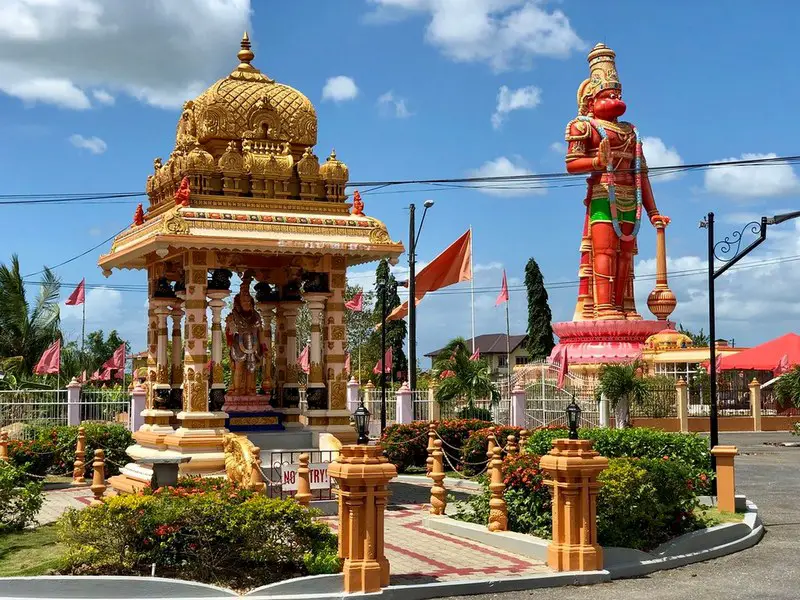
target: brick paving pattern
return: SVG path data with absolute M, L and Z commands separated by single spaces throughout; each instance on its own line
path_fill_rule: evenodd
M 82 509 L 89 505 L 93 495 L 88 486 L 84 487 L 71 487 L 46 491 L 43 506 L 37 516 L 38 524 L 43 525 L 54 522 L 69 508 L 73 508 Z
M 385 551 L 391 567 L 391 585 L 417 584 L 461 580 L 476 580 L 497 577 L 505 578 L 526 576 L 551 572 L 542 562 L 496 549 L 485 545 L 427 529 L 422 524 L 423 517 L 427 512 L 427 507 L 419 504 L 393 505 L 388 506 L 385 522 Z M 324 519 L 335 532 L 337 526 L 336 517 L 328 517 Z

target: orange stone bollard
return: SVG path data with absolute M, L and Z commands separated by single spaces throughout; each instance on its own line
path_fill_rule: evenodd
M 528 431 L 524 429 L 520 431 L 520 454 L 525 454 L 527 451 L 527 444 L 529 436 L 530 435 Z
M 0 460 L 8 462 L 9 461 L 8 450 L 8 433 L 4 431 L 0 433 Z
M 717 506 L 718 510 L 726 512 L 735 512 L 735 476 L 734 457 L 739 454 L 736 446 L 727 446 L 717 445 L 710 451 L 716 458 L 716 476 L 717 498 Z
M 431 490 L 430 505 L 431 503 L 430 514 L 437 515 L 444 515 L 446 508 L 446 490 L 443 484 L 445 473 L 443 467 L 443 460 L 442 441 L 438 439 L 434 441 L 434 448 L 432 456 L 433 462 L 429 476 L 434 481 Z
M 505 489 L 502 473 L 502 467 L 503 461 L 501 455 L 501 448 L 495 447 L 493 451 L 493 457 L 490 463 L 490 482 L 489 489 L 491 493 L 491 497 L 489 503 L 489 518 L 488 529 L 492 532 L 507 530 L 508 513 L 507 506 L 503 496 Z
M 79 427 L 76 448 L 76 458 L 74 462 L 73 474 L 73 478 L 71 485 L 86 485 L 85 474 L 86 440 L 85 427 Z
M 507 435 L 507 441 L 505 449 L 507 456 L 514 456 L 518 454 L 518 449 L 517 445 L 516 438 L 513 434 Z
M 544 482 L 549 486 L 553 497 L 552 508 L 552 541 L 548 548 L 548 566 L 557 571 L 593 571 L 603 569 L 603 552 L 597 542 L 596 509 L 597 492 L 600 486 L 596 478 L 608 465 L 608 460 L 592 449 L 593 442 L 589 440 L 556 439 L 550 452 L 541 459 L 540 466 L 550 478 Z
M 309 476 L 309 462 L 310 458 L 308 453 L 304 453 L 299 456 L 298 481 L 298 488 L 295 497 L 296 501 L 303 506 L 309 506 L 312 495 L 311 490 Z
M 433 457 L 434 445 L 436 438 L 436 426 L 434 423 L 430 423 L 429 426 L 428 439 L 427 452 L 428 456 L 426 460 L 426 472 L 428 475 L 431 471 L 433 463 Z
M 105 481 L 105 452 L 101 449 L 94 450 L 93 475 L 92 484 L 90 488 L 94 495 L 90 505 L 98 505 L 102 504 L 102 498 L 107 488 Z
M 342 447 L 336 461 L 330 464 L 329 474 L 338 484 L 339 514 L 339 557 L 343 559 L 344 589 L 345 593 L 367 593 L 378 592 L 381 588 L 389 585 L 390 569 L 384 551 L 384 517 L 389 495 L 387 484 L 398 475 L 396 467 L 383 456 L 383 449 L 379 446 L 347 445 Z

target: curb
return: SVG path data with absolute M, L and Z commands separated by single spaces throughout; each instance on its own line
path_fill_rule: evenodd
M 443 481 L 446 487 L 447 491 L 457 490 L 476 491 L 481 491 L 481 487 L 480 483 L 474 481 L 463 479 L 449 477 L 445 477 Z M 432 487 L 432 481 L 423 475 L 398 475 L 392 482 L 396 482 L 417 485 L 423 487 Z

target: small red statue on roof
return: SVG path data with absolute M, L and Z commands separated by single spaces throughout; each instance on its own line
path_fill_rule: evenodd
M 358 190 L 355 190 L 353 197 L 353 205 L 351 214 L 358 216 L 365 216 L 363 212 L 364 206 L 361 196 Z
M 139 226 L 143 224 L 145 219 L 144 217 L 144 213 L 142 204 L 140 203 L 137 207 L 134 216 L 133 222 L 134 226 Z
M 189 205 L 190 193 L 189 178 L 185 176 L 182 180 L 178 189 L 174 195 L 176 206 L 188 207 Z

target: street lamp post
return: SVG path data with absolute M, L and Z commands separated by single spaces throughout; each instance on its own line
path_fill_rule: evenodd
M 386 428 L 386 361 L 386 329 L 388 288 L 388 269 L 387 274 L 381 284 L 381 357 L 380 361 L 381 367 L 380 381 L 381 389 L 381 434 Z
M 710 352 L 709 357 L 710 411 L 710 445 L 712 449 L 719 444 L 716 351 L 715 280 L 766 240 L 768 225 L 777 225 L 800 216 L 800 210 L 771 217 L 762 217 L 760 223 L 753 221 L 719 242 L 714 242 L 714 213 L 710 212 L 700 223 L 700 227 L 707 229 L 708 239 L 708 279 Z M 745 232 L 759 236 L 745 248 L 740 250 Z M 711 459 L 711 470 L 716 471 L 716 459 L 712 454 Z M 715 269 L 715 259 L 724 263 L 719 269 Z M 716 481 L 712 480 L 712 493 L 716 494 Z
M 409 277 L 408 282 L 409 296 L 408 305 L 409 327 L 409 373 L 408 378 L 409 386 L 412 391 L 416 390 L 417 376 L 416 351 L 416 304 L 415 300 L 416 258 L 416 245 L 419 238 L 427 211 L 434 205 L 434 200 L 425 200 L 424 209 L 419 229 L 415 229 L 415 206 L 412 202 L 409 207 L 410 214 L 409 229 L 409 250 L 408 254 L 409 266 Z

